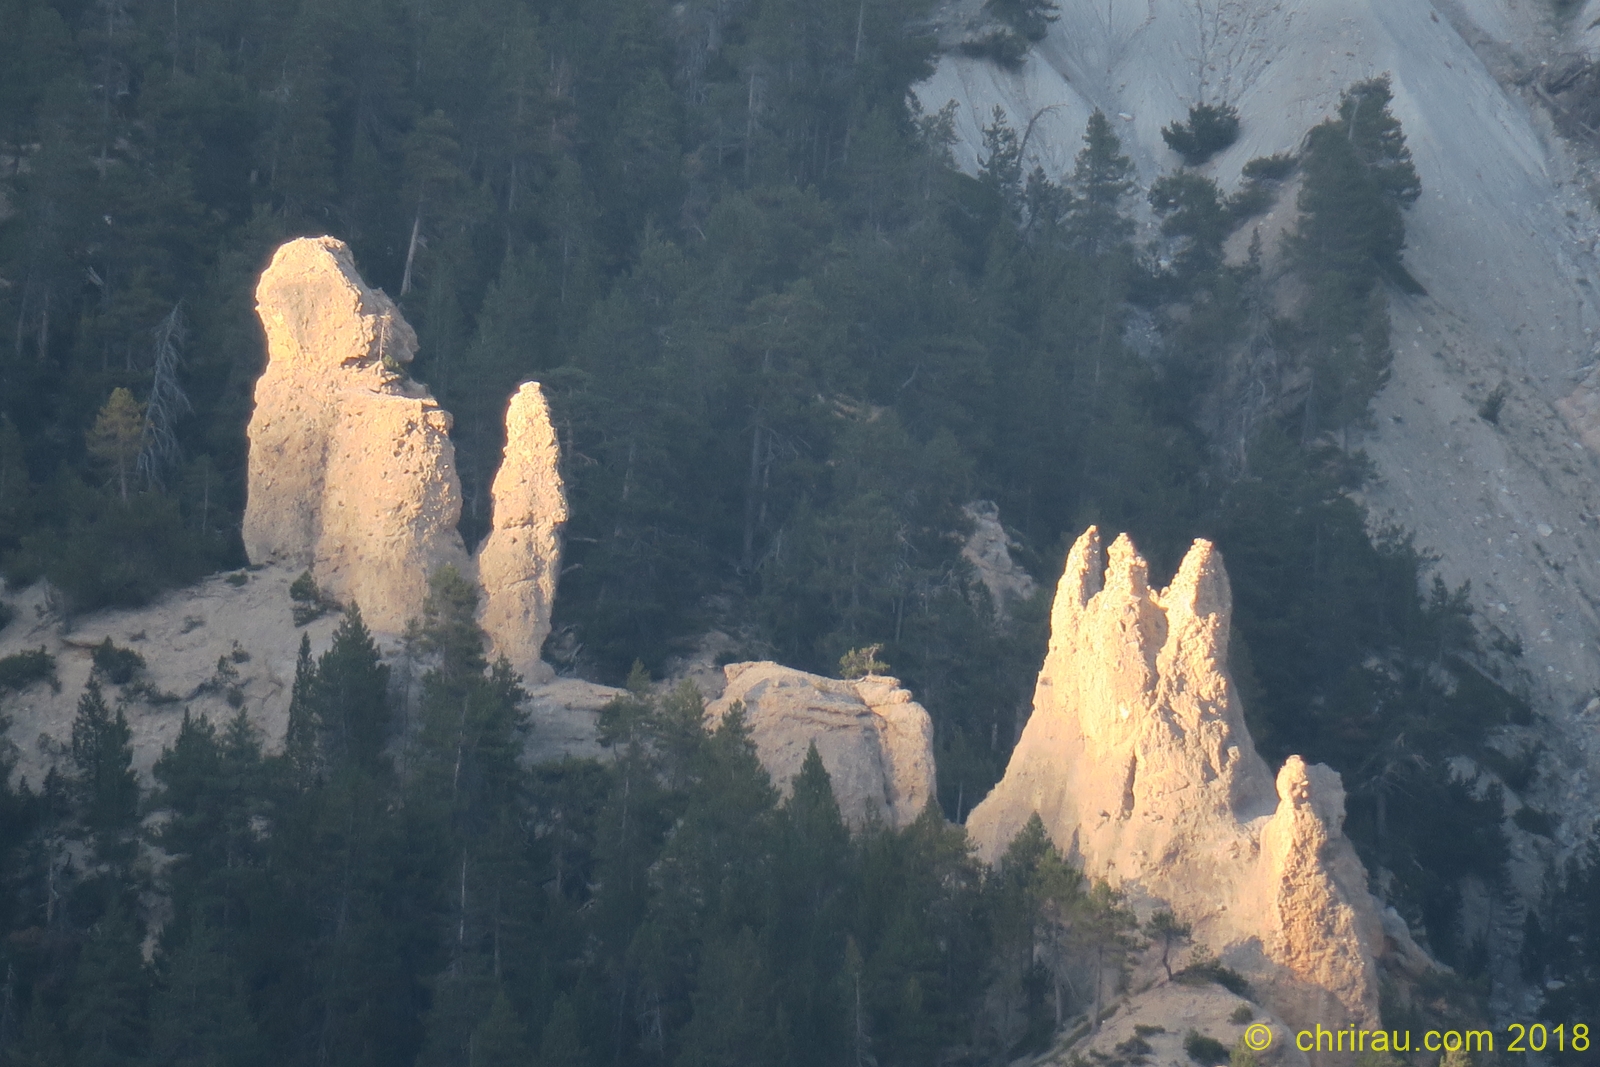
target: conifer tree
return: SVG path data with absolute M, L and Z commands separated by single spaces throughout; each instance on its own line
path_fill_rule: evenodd
M 100 410 L 87 441 L 89 453 L 106 468 L 121 500 L 126 503 L 135 475 L 145 431 L 144 409 L 127 389 L 120 387 L 112 391 L 111 396 Z
M 355 767 L 370 772 L 379 768 L 382 748 L 387 740 L 391 715 L 388 699 L 389 668 L 382 663 L 378 650 L 357 606 L 350 606 L 336 631 L 330 648 L 318 659 L 312 701 L 320 735 L 322 753 L 332 771 Z
M 1084 136 L 1084 147 L 1077 155 L 1070 185 L 1076 195 L 1071 208 L 1071 230 L 1078 241 L 1092 256 L 1106 256 L 1128 239 L 1133 230 L 1133 222 L 1121 213 L 1123 199 L 1135 189 L 1133 161 L 1121 151 L 1121 144 L 1104 113 L 1097 109 L 1089 119 Z
M 76 792 L 84 824 L 104 847 L 108 847 L 121 835 L 131 830 L 136 822 L 139 793 L 137 779 L 132 767 L 131 732 L 125 716 L 120 709 L 113 715 L 106 704 L 98 681 L 91 678 L 80 700 L 72 727 L 71 752 L 76 775 Z

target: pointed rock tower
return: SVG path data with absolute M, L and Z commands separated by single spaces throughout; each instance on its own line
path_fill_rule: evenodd
M 1210 543 L 1196 540 L 1167 590 L 1150 589 L 1147 565 L 1124 535 L 1105 553 L 1093 527 L 1073 545 L 1055 597 L 1049 651 L 1037 685 L 1033 711 L 1002 780 L 968 818 L 967 827 L 982 856 L 993 863 L 1036 811 L 1061 850 L 1138 900 L 1159 901 L 1194 928 L 1194 937 L 1244 974 L 1283 1017 L 1298 1025 L 1378 1024 L 1376 954 L 1384 949 L 1384 931 L 1361 864 L 1343 833 L 1344 793 L 1336 772 L 1292 757 L 1274 780 L 1250 739 L 1227 664 L 1232 593 L 1219 555 Z
M 503 459 L 492 486 L 492 531 L 479 550 L 478 569 L 484 594 L 478 620 L 492 642 L 491 657 L 504 655 L 526 680 L 540 683 L 554 674 L 540 657 L 548 632 L 560 569 L 562 548 L 561 533 L 569 513 L 559 468 L 559 446 L 540 383 L 524 383 L 510 400 L 506 417 L 506 442 Z

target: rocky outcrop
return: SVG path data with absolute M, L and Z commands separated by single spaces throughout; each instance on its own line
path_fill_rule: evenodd
M 280 562 L 311 569 L 322 589 L 340 601 L 358 603 L 373 629 L 396 633 L 421 613 L 428 574 L 448 563 L 466 569 L 469 562 L 457 528 L 462 499 L 449 434 L 452 418 L 403 369 L 416 352 L 416 336 L 387 296 L 364 285 L 343 242 L 322 237 L 293 240 L 279 249 L 257 287 L 257 310 L 267 337 L 268 363 L 255 388 L 255 407 L 249 427 L 249 487 L 242 534 L 251 563 Z
M 510 401 L 506 417 L 506 442 L 503 459 L 492 487 L 492 530 L 478 553 L 478 573 L 483 592 L 479 621 L 491 641 L 491 655 L 502 655 L 529 681 L 549 679 L 554 673 L 541 659 L 541 649 L 550 632 L 550 618 L 560 571 L 562 529 L 569 515 L 559 468 L 559 447 L 540 384 L 524 383 Z
M 769 662 L 728 664 L 724 669 L 727 685 L 721 697 L 706 708 L 707 725 L 712 728 L 736 705 L 741 705 L 761 763 L 781 790 L 788 793 L 812 743 L 817 747 L 846 822 L 857 829 L 877 819 L 896 828 L 910 824 L 920 815 L 936 792 L 931 721 L 928 714 L 894 678 L 875 676 L 849 681 L 825 678 Z
M 963 543 L 961 554 L 987 591 L 997 620 L 1006 620 L 1012 605 L 1032 597 L 1038 588 L 1031 575 L 1013 560 L 1011 550 L 1016 544 L 1000 523 L 998 507 L 992 501 L 980 500 L 965 505 L 962 512 L 972 523 L 972 530 Z
M 360 605 L 369 626 L 380 633 L 398 633 L 421 614 L 431 573 L 446 565 L 474 572 L 457 528 L 462 502 L 447 412 L 403 370 L 416 353 L 417 337 L 387 296 L 364 285 L 343 242 L 324 237 L 293 240 L 279 249 L 257 286 L 257 308 L 268 342 L 268 363 L 255 388 L 255 407 L 249 427 L 249 489 L 242 536 L 251 562 L 309 569 L 322 590 L 337 601 Z M 479 618 L 496 656 L 504 655 L 530 684 L 548 681 L 554 672 L 540 660 L 556 589 L 567 508 L 559 470 L 559 449 L 540 385 L 526 382 L 508 403 L 504 459 L 493 484 L 493 527 L 475 564 L 482 587 Z
M 1057 844 L 1092 874 L 1124 887 L 1134 900 L 1161 901 L 1194 927 L 1195 937 L 1252 980 L 1276 1011 L 1292 1023 L 1378 1022 L 1376 958 L 1385 935 L 1360 862 L 1342 831 L 1344 793 L 1336 772 L 1291 757 L 1275 780 L 1253 747 L 1226 664 L 1232 597 L 1222 561 L 1211 544 L 1196 540 L 1167 590 L 1151 590 L 1145 562 L 1124 535 L 1105 554 L 1093 527 L 1073 545 L 1056 595 L 1049 651 L 1038 681 L 1033 711 L 1001 782 L 967 819 L 969 835 L 985 858 L 993 862 L 1036 811 Z

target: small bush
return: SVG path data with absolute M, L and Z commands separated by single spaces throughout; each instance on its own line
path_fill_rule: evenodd
M 153 706 L 159 706 L 177 703 L 181 698 L 175 693 L 158 689 L 147 680 L 139 679 L 126 686 L 123 690 L 123 698 L 128 701 L 140 701 Z
M 141 654 L 133 649 L 118 647 L 109 636 L 92 650 L 93 672 L 106 682 L 117 685 L 124 685 L 146 666 L 146 662 Z
M 1252 994 L 1248 981 L 1239 973 L 1223 965 L 1217 960 L 1208 958 L 1197 961 L 1176 974 L 1173 980 L 1181 984 L 1193 986 L 1216 984 L 1241 997 L 1250 998 Z
M 1241 1025 L 1250 1022 L 1254 1017 L 1253 1009 L 1247 1004 L 1241 1003 L 1234 1009 L 1229 1018 L 1232 1023 Z
M 1230 1050 L 1218 1040 L 1191 1030 L 1184 1038 L 1184 1050 L 1191 1059 L 1204 1067 L 1216 1067 L 1230 1062 Z
M 1039 42 L 1047 35 L 1049 25 L 1059 20 L 1059 5 L 1053 0 L 986 0 L 984 11 L 1003 22 L 1028 41 Z
M 1478 415 L 1485 421 L 1493 425 L 1498 425 L 1504 404 L 1509 394 L 1509 386 L 1503 382 L 1492 390 L 1478 407 Z
M 3 630 L 14 618 L 16 613 L 14 608 L 10 605 L 4 602 L 0 602 L 0 630 Z
M 1270 156 L 1254 158 L 1246 163 L 1242 169 L 1243 176 L 1252 182 L 1273 181 L 1280 181 L 1291 175 L 1298 166 L 1298 160 L 1292 154 L 1282 153 Z
M 231 574 L 226 576 L 225 581 L 230 585 L 236 587 L 241 587 L 248 583 L 249 578 L 246 573 L 241 571 L 237 573 Z
M 36 650 L 31 650 L 0 658 L 0 692 L 19 691 L 40 681 L 47 681 L 55 692 L 60 692 L 60 686 L 55 669 L 57 660 L 42 647 Z
M 124 685 L 131 681 L 135 675 L 147 665 L 141 654 L 134 650 L 115 646 L 109 636 L 92 652 L 93 671 L 106 681 L 116 685 Z
M 840 658 L 840 677 L 850 680 L 874 674 L 884 674 L 890 669 L 888 664 L 876 658 L 883 648 L 881 643 L 857 649 L 851 649 Z
M 1141 1038 L 1150 1036 L 1156 1034 L 1163 1034 L 1167 1032 L 1164 1026 L 1157 1024 L 1135 1024 L 1134 1029 L 1135 1035 Z
M 295 625 L 302 626 L 328 612 L 339 608 L 339 604 L 320 589 L 310 573 L 307 569 L 290 586 L 290 596 L 293 603 L 292 612 Z
M 1226 206 L 1232 217 L 1240 222 L 1263 214 L 1269 210 L 1277 200 L 1277 193 L 1267 185 L 1251 182 L 1227 199 Z
M 987 58 L 1005 69 L 1014 69 L 1020 66 L 1029 49 L 1029 43 L 1022 35 L 1010 30 L 997 30 L 976 41 L 966 41 L 959 45 L 959 50 L 962 54 L 975 58 Z
M 1238 139 L 1240 123 L 1237 109 L 1230 105 L 1197 104 L 1189 108 L 1189 123 L 1176 122 L 1162 129 L 1163 140 L 1191 166 L 1201 165 L 1217 153 L 1233 144 Z

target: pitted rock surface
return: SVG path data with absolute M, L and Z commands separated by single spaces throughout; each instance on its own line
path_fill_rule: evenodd
M 478 574 L 483 591 L 479 619 L 492 644 L 491 655 L 504 655 L 528 681 L 544 681 L 554 673 L 541 659 L 541 649 L 550 632 L 550 621 L 561 565 L 561 533 L 569 513 L 559 468 L 559 446 L 540 384 L 532 382 L 523 384 L 507 405 L 505 453 L 492 487 L 493 510 L 492 529 L 478 553 Z
M 420 615 L 429 573 L 447 564 L 470 569 L 458 528 L 462 500 L 449 433 L 451 420 L 426 390 L 402 372 L 416 351 L 416 336 L 387 296 L 364 285 L 343 242 L 321 237 L 292 240 L 278 250 L 257 287 L 257 311 L 267 336 L 268 363 L 255 388 L 255 406 L 249 426 L 249 490 L 242 535 L 252 564 L 275 562 L 311 569 L 320 587 L 338 601 L 358 604 L 373 630 L 394 633 Z
M 759 759 L 781 791 L 788 793 L 812 743 L 816 745 L 846 822 L 857 829 L 877 819 L 896 828 L 908 825 L 919 817 L 936 791 L 931 718 L 894 677 L 870 676 L 853 681 L 829 679 L 765 661 L 730 664 L 724 668 L 727 685 L 721 697 L 706 708 L 707 725 L 713 729 L 736 703 L 742 706 Z

